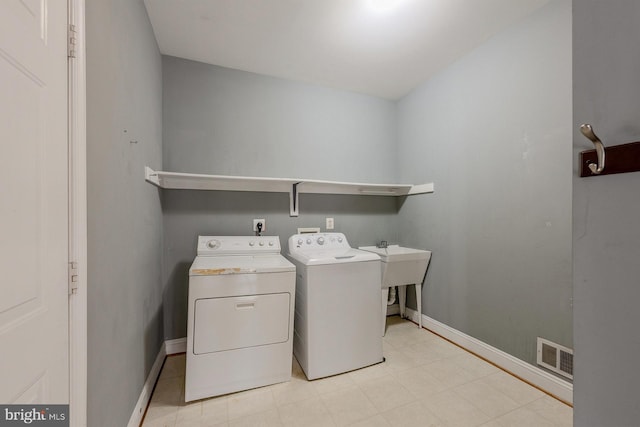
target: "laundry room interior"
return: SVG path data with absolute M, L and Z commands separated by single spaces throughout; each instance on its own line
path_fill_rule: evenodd
M 418 312 L 413 287 L 408 286 L 406 306 L 409 320 L 472 352 L 514 374 L 559 399 L 572 414 L 573 380 L 538 365 L 538 337 L 569 350 L 574 349 L 574 284 L 592 269 L 583 262 L 574 267 L 576 255 L 592 260 L 586 240 L 577 241 L 574 229 L 600 223 L 614 208 L 597 204 L 601 217 L 576 220 L 576 204 L 583 210 L 591 188 L 576 176 L 577 154 L 594 147 L 579 131 L 580 123 L 599 119 L 608 134 L 630 141 L 639 125 L 616 134 L 632 113 L 605 98 L 606 114 L 598 99 L 587 98 L 590 86 L 604 76 L 617 81 L 606 70 L 578 76 L 577 65 L 588 64 L 587 46 L 594 43 L 588 28 L 602 9 L 582 0 L 530 0 L 517 5 L 493 0 L 491 18 L 473 19 L 465 1 L 454 2 L 453 12 L 465 17 L 465 31 L 448 25 L 446 13 L 433 20 L 434 33 L 424 44 L 437 53 L 438 62 L 419 61 L 400 84 L 377 85 L 379 68 L 405 53 L 398 45 L 405 34 L 384 22 L 391 17 L 365 11 L 367 0 L 352 3 L 371 15 L 341 22 L 336 11 L 308 3 L 297 16 L 274 10 L 258 1 L 218 1 L 219 9 L 230 17 L 206 15 L 206 1 L 183 2 L 184 15 L 172 17 L 170 2 L 157 0 L 87 1 L 88 351 L 88 425 L 125 425 L 141 418 L 150 399 L 150 374 L 159 375 L 158 354 L 183 353 L 186 348 L 190 268 L 196 255 L 199 236 L 254 236 L 253 219 L 264 219 L 262 236 L 278 236 L 283 256 L 291 251 L 287 240 L 302 228 L 318 227 L 321 233 L 343 233 L 352 249 L 384 243 L 431 251 Z M 332 48 L 345 55 L 310 74 L 301 70 L 296 78 L 250 68 L 246 52 L 229 50 L 220 55 L 227 63 L 208 63 L 197 54 L 210 55 L 226 43 L 242 45 L 242 28 L 233 28 L 239 21 L 259 28 L 282 27 L 281 50 L 296 49 L 295 32 L 314 31 L 305 20 L 315 14 L 332 21 L 334 38 L 299 57 L 302 64 Z M 174 173 L 411 186 L 433 185 L 433 191 L 399 195 L 379 193 L 341 194 L 297 193 L 295 216 L 290 192 L 181 189 L 160 188 L 145 180 L 145 169 Z M 206 38 L 175 37 L 185 16 L 223 28 L 240 41 L 218 40 L 208 49 Z M 272 37 L 247 41 L 258 64 L 261 57 L 286 58 Z M 627 177 L 613 194 L 621 198 L 639 183 Z M 356 73 L 343 87 L 331 80 L 339 73 Z M 635 44 L 630 40 L 617 42 L 621 56 Z M 277 2 L 277 9 L 298 8 L 295 2 Z M 578 421 L 594 415 L 588 411 L 570 416 Z M 303 69 L 293 61 L 278 69 Z M 417 0 L 395 0 L 399 9 Z M 300 21 L 277 21 L 278 13 Z M 341 37 L 346 37 L 340 49 L 330 45 Z M 362 47 L 360 37 L 371 44 L 371 53 Z M 630 216 L 639 210 L 636 202 L 627 211 Z M 630 282 L 627 276 L 618 278 L 625 288 Z M 601 117 L 619 112 L 609 123 Z M 388 309 L 397 317 L 397 301 Z M 439 30 L 451 41 L 435 37 Z M 364 32 L 348 33 L 350 25 Z M 584 335 L 589 322 L 580 323 Z M 327 2 L 339 10 L 339 1 Z M 586 390 L 582 402 L 591 401 Z

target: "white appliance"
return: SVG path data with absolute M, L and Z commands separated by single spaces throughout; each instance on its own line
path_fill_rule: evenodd
M 381 272 L 380 259 L 376 254 L 351 248 L 344 234 L 340 233 L 293 234 L 288 240 L 289 258 L 296 266 L 296 292 L 294 354 L 309 380 L 325 377 L 369 366 L 383 361 L 382 338 L 378 330 L 381 321 L 380 302 Z
M 295 267 L 280 254 L 280 242 L 278 236 L 200 236 L 198 240 L 197 255 L 190 269 L 188 304 L 187 349 L 186 358 L 185 401 L 189 401 L 248 389 L 290 380 L 292 364 L 293 320 L 295 297 Z

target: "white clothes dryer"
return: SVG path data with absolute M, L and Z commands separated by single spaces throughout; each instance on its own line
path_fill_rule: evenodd
M 291 380 L 292 364 L 293 322 L 295 296 L 295 267 L 280 254 L 280 242 L 278 236 L 200 236 L 198 240 L 197 255 L 190 269 L 189 287 L 185 389 L 185 402 Z
M 381 273 L 379 256 L 373 253 L 351 248 L 344 234 L 340 233 L 293 234 L 288 241 L 288 257 L 296 266 L 296 289 L 294 351 L 296 358 L 309 380 L 330 376 L 372 365 L 383 361 L 382 342 L 379 327 L 381 321 L 380 302 Z

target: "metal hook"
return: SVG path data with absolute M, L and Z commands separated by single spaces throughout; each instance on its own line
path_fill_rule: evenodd
M 590 140 L 592 141 L 595 147 L 598 161 L 598 164 L 590 163 L 588 166 L 593 174 L 600 174 L 604 170 L 605 164 L 605 148 L 603 144 L 599 138 L 595 134 L 591 125 L 589 124 L 581 124 L 580 129 L 581 133 Z

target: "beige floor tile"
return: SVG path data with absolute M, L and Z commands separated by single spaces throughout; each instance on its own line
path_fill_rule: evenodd
M 356 386 L 321 395 L 321 398 L 325 406 L 331 415 L 335 423 L 340 426 L 348 425 L 377 414 L 378 412 L 362 390 Z
M 419 361 L 419 365 L 425 364 L 448 357 L 448 355 L 444 354 L 443 348 L 438 341 L 419 341 L 407 345 L 403 347 L 397 348 L 397 351 L 412 359 Z
M 462 353 L 449 359 L 460 367 L 474 376 L 474 378 L 478 378 L 492 374 L 501 371 L 497 367 L 491 364 L 468 352 L 464 351 Z
M 228 396 L 221 396 L 212 398 L 202 401 L 202 420 L 215 425 L 228 421 Z
M 221 420 L 220 416 L 214 415 L 208 415 L 210 416 L 203 415 L 200 419 L 200 425 L 201 427 L 218 426 L 227 426 L 228 424 L 229 423 L 225 420 Z M 177 424 L 177 426 L 175 427 L 187 427 L 188 425 Z
M 388 427 L 392 425 L 381 415 L 377 415 L 370 418 L 365 419 L 350 425 L 349 427 Z
M 447 426 L 461 426 L 469 427 L 481 425 L 492 419 L 473 404 L 469 402 L 453 391 L 448 390 L 443 392 L 422 400 L 422 403 L 441 420 L 442 425 Z
M 142 427 L 176 427 L 176 420 L 177 412 L 173 412 L 163 416 L 159 416 L 154 418 L 150 418 L 146 415 Z
M 475 381 L 457 387 L 453 390 L 458 394 L 465 398 L 467 401 L 471 402 L 483 412 L 488 415 L 490 419 L 498 417 L 512 411 L 520 406 L 517 402 L 505 394 L 480 381 Z
M 296 358 L 292 356 L 292 378 L 306 380 L 306 377 Z
M 180 422 L 176 422 L 176 427 L 223 427 L 228 426 L 228 423 L 225 421 L 220 422 L 219 420 L 215 419 L 210 419 L 206 417 L 199 417 L 201 418 L 187 420 Z
M 443 384 L 447 388 L 455 387 L 472 381 L 477 378 L 467 371 L 460 368 L 461 367 L 448 359 L 443 359 L 424 365 L 423 369 L 429 373 Z
M 429 363 L 425 358 L 415 355 L 409 355 L 404 352 L 402 348 L 398 349 L 391 349 L 384 355 L 386 359 L 386 364 L 389 370 L 395 373 L 408 369 L 414 368 Z
M 229 395 L 227 399 L 228 417 L 230 421 L 235 419 L 262 412 L 275 408 L 275 403 L 271 389 L 267 386 L 262 388 L 256 389 Z
M 383 377 L 367 381 L 358 385 L 379 412 L 383 412 L 392 409 L 396 407 L 405 405 L 416 400 L 415 396 L 407 389 L 392 375 L 388 375 Z
M 480 426 L 481 427 L 504 427 L 496 420 L 492 420 Z
M 571 408 L 430 332 L 396 316 L 388 318 L 387 334 L 383 339 L 383 348 L 387 362 L 344 374 L 309 382 L 294 357 L 292 364 L 292 378 L 290 382 L 189 403 L 184 403 L 184 354 L 167 358 L 152 397 L 144 422 L 143 427 L 206 427 L 279 425 L 301 427 L 348 425 L 371 427 L 391 425 L 402 426 L 472 426 L 481 424 L 487 427 L 499 427 L 537 425 L 572 426 L 573 412 Z M 499 414 L 493 419 L 490 414 Z
M 469 352 L 454 344 L 441 338 L 435 341 L 436 347 L 436 351 L 440 354 L 442 358 L 451 358 L 456 356 L 469 355 L 471 354 Z
M 386 331 L 388 332 L 393 331 L 398 332 L 404 329 L 417 328 L 416 324 L 406 319 L 402 319 L 398 314 L 394 316 L 386 316 Z
M 153 422 L 162 422 L 158 420 L 161 420 L 166 423 L 171 424 L 171 418 L 174 425 L 177 417 L 178 407 L 170 405 L 157 405 L 155 406 L 149 406 L 146 412 L 144 419 L 145 427 L 148 423 L 150 424 Z
M 179 406 L 177 416 L 177 424 L 187 421 L 198 419 L 202 417 L 202 401 L 196 401 L 198 402 L 189 403 Z
M 281 406 L 278 409 L 282 421 L 285 426 L 296 427 L 300 426 L 311 427 L 331 427 L 336 425 L 320 397 L 315 397 L 303 401 Z
M 348 373 L 347 375 L 357 384 L 388 375 L 392 373 L 385 361 L 377 364 L 356 370 Z
M 402 371 L 396 374 L 396 376 L 400 384 L 410 391 L 417 399 L 425 398 L 431 395 L 439 393 L 447 389 L 448 387 L 429 372 L 431 368 L 428 365 Z
M 503 371 L 500 371 L 482 378 L 479 381 L 489 385 L 495 389 L 500 391 L 506 394 L 520 405 L 528 404 L 546 395 L 543 392 L 532 386 Z
M 496 419 L 497 423 L 503 427 L 554 427 L 555 424 L 543 417 L 533 410 L 523 407 L 506 414 Z
M 387 326 L 387 331 L 382 341 L 395 348 L 399 348 L 419 342 L 432 341 L 437 341 L 439 337 L 423 329 L 421 331 L 414 323 L 407 322 L 406 326 L 404 325 L 395 328 Z
M 407 405 L 395 408 L 381 414 L 391 426 L 398 427 L 437 427 L 442 426 L 441 420 L 422 403 L 416 401 Z
M 229 427 L 280 427 L 284 425 L 281 420 L 277 409 L 273 409 L 259 413 L 239 418 L 228 422 Z
M 150 406 L 155 406 L 178 405 L 184 400 L 180 398 L 183 396 L 184 378 L 182 377 L 174 377 L 158 380 L 154 390 L 150 404 Z
M 180 354 L 176 355 L 172 355 L 167 357 L 162 368 L 162 371 L 160 376 L 160 380 L 178 377 L 184 377 L 185 371 L 186 358 L 185 354 Z
M 278 405 L 283 405 L 307 399 L 313 397 L 318 396 L 318 392 L 310 381 L 293 378 L 292 380 L 284 383 L 276 384 L 270 387 L 272 391 L 275 402 Z
M 573 409 L 569 406 L 547 395 L 527 405 L 526 408 L 531 409 L 554 423 L 555 425 L 565 427 L 571 427 L 573 424 Z
M 392 332 L 390 335 L 392 336 L 401 333 L 417 331 L 421 332 L 425 332 L 433 336 L 437 336 L 424 328 L 420 329 L 417 324 L 407 319 L 400 318 L 399 314 L 392 316 L 386 316 L 386 333 Z
M 319 394 L 323 394 L 336 391 L 342 389 L 353 387 L 356 383 L 354 381 L 351 376 L 343 374 L 311 381 L 312 384 L 316 390 Z
M 383 355 L 386 354 L 387 351 L 395 349 L 396 348 L 384 339 L 383 340 L 382 344 L 383 350 Z

